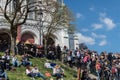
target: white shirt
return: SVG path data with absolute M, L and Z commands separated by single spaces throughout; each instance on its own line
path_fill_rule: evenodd
M 34 73 L 38 73 L 39 72 L 38 68 L 33 68 L 32 71 Z
M 16 59 L 17 61 L 17 57 L 12 57 L 12 61 L 13 63 Z
M 31 70 L 26 69 L 26 74 L 32 73 L 31 72 Z
M 50 63 L 47 62 L 43 65 L 47 68 L 52 68 L 50 64 Z
M 79 59 L 80 56 L 80 52 L 78 50 L 77 52 L 77 56 Z

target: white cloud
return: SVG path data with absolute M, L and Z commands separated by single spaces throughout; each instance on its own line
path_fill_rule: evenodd
M 104 35 L 99 35 L 100 38 L 106 38 L 106 36 Z
M 94 11 L 95 9 L 95 7 L 93 6 L 89 8 L 90 11 Z
M 82 16 L 82 14 L 80 13 L 76 13 L 76 17 L 78 18 L 81 18 Z
M 99 35 L 93 32 L 91 34 L 94 38 L 105 39 L 107 37 L 105 35 L 101 34 L 99 34 Z
M 102 40 L 99 44 L 99 46 L 104 46 L 108 43 L 107 42 L 106 40 Z
M 89 45 L 94 45 L 95 43 L 95 39 L 94 39 L 91 37 L 85 36 L 80 33 L 77 33 L 77 35 L 79 39 L 79 43 L 85 43 Z
M 88 30 L 90 29 L 82 28 L 81 31 L 86 32 L 90 31 Z
M 94 30 L 103 28 L 103 25 L 101 24 L 92 24 L 92 26 Z
M 106 36 L 101 34 L 99 35 L 93 32 L 91 34 L 94 38 L 99 40 L 101 42 L 97 44 L 100 46 L 103 46 L 107 44 Z
M 110 17 L 109 19 L 106 15 L 106 13 L 100 13 L 100 20 L 105 26 L 106 24 L 107 29 L 110 30 L 111 30 L 116 27 L 116 25 Z
M 97 38 L 99 36 L 93 32 L 90 34 L 95 38 Z
M 114 23 L 112 19 L 108 18 L 104 18 L 103 21 L 103 23 L 107 25 L 107 29 L 110 30 L 114 28 L 115 28 L 116 24 Z
M 100 15 L 100 17 L 105 17 L 106 15 L 106 13 L 105 12 L 101 12 Z

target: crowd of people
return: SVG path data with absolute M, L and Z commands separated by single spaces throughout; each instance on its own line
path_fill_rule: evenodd
M 46 76 L 41 73 L 38 68 L 38 66 L 34 65 L 36 66 L 32 66 L 35 64 L 31 61 L 30 62 L 30 58 L 37 57 L 35 58 L 47 57 L 49 59 L 53 59 L 52 57 L 56 55 L 52 55 L 50 58 L 49 55 L 50 50 L 48 50 L 48 54 L 45 55 L 45 53 L 43 49 L 43 47 L 39 47 L 39 49 L 36 45 L 30 44 L 25 45 L 24 43 L 20 43 L 16 46 L 15 50 L 15 54 L 13 55 L 14 54 L 10 54 L 10 49 L 7 49 L 1 52 L 4 52 L 4 55 L 1 55 L 0 58 L 0 79 L 4 79 L 7 80 L 9 79 L 7 74 L 6 71 L 6 70 L 10 71 L 13 70 L 17 70 L 14 68 L 24 66 L 26 68 L 26 72 L 25 70 L 27 76 L 31 77 L 34 80 L 36 76 L 37 77 L 41 77 L 44 80 L 46 80 Z M 52 66 L 53 73 L 52 76 L 56 77 L 56 80 L 57 80 L 62 77 L 64 72 L 62 68 L 56 64 L 56 66 L 55 64 L 53 68 Z M 17 53 L 18 54 L 21 56 L 21 60 L 20 61 L 17 57 Z M 56 59 L 55 56 L 54 59 Z M 59 56 L 58 57 L 59 59 Z
M 40 77 L 44 80 L 46 80 L 46 76 L 41 73 L 36 65 L 31 68 L 32 64 L 34 64 L 29 59 L 29 58 L 34 57 L 39 57 L 37 58 L 45 57 L 53 61 L 54 60 L 58 60 L 71 67 L 72 68 L 77 67 L 75 68 L 80 69 L 80 73 L 83 75 L 78 77 L 78 75 L 76 76 L 80 79 L 77 80 L 91 80 L 88 75 L 89 74 L 91 73 L 97 76 L 97 80 L 120 80 L 120 54 L 118 53 L 113 53 L 101 52 L 100 54 L 95 51 L 87 49 L 80 48 L 82 49 L 77 48 L 74 50 L 69 50 L 65 45 L 62 49 L 59 45 L 59 43 L 57 46 L 53 45 L 48 45 L 46 51 L 47 49 L 47 53 L 45 53 L 45 49 L 44 46 L 39 46 L 30 44 L 28 45 L 23 44 L 25 43 L 19 42 L 16 49 L 16 54 L 11 56 L 9 52 L 9 50 L 6 50 L 4 55 L 2 57 L 1 55 L 0 63 L 1 61 L 0 68 L 0 77 L 3 76 L 4 76 L 6 80 L 8 79 L 7 74 L 4 69 L 9 70 L 13 69 L 13 67 L 19 67 L 22 65 L 26 67 L 26 75 L 29 76 L 34 79 L 34 77 Z M 57 80 L 62 77 L 65 76 L 64 71 L 60 66 L 55 63 L 45 63 L 46 66 L 44 67 L 51 68 L 53 71 L 53 76 L 55 76 Z M 22 60 L 20 61 L 18 60 L 16 55 L 17 53 L 22 56 Z M 10 64 L 10 59 L 12 62 L 12 67 Z
M 84 74 L 82 78 L 82 80 L 89 80 L 89 78 L 88 74 L 91 73 L 97 76 L 98 79 L 96 80 L 119 80 L 120 78 L 120 54 L 118 53 L 113 53 L 109 52 L 111 53 L 104 52 L 106 51 L 99 53 L 96 52 L 98 51 L 95 51 L 87 49 L 82 49 L 76 48 L 76 50 L 70 50 L 65 46 L 61 49 L 59 45 L 55 46 L 57 47 L 52 46 L 48 47 L 49 50 L 48 55 L 49 57 L 47 58 L 54 60 L 54 59 L 58 59 L 62 61 L 64 63 L 68 65 L 72 68 L 76 67 L 82 69 L 81 73 Z M 61 52 L 60 53 L 60 54 L 57 53 Z M 59 58 L 58 56 L 59 54 Z
M 112 53 L 102 52 L 99 54 L 95 51 L 94 51 L 87 49 L 80 49 L 76 48 L 76 50 L 68 50 L 66 47 L 66 45 L 63 49 L 64 61 L 65 62 L 71 67 L 76 66 L 79 70 L 79 68 L 83 70 L 84 71 L 79 71 L 83 74 L 84 74 L 83 76 L 85 76 L 84 79 L 83 78 L 83 77 L 80 79 L 83 80 L 89 80 L 88 74 L 91 73 L 97 76 L 98 79 L 96 80 L 120 80 L 120 54 L 118 53 Z

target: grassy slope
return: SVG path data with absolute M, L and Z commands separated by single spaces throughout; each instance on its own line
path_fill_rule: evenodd
M 8 76 L 10 80 L 31 80 L 31 78 L 26 76 L 25 71 L 25 67 L 21 66 L 21 67 L 16 68 L 16 71 L 7 71 Z M 43 74 L 47 71 L 51 73 L 53 72 L 51 71 L 53 70 L 44 68 L 44 63 L 45 63 L 47 59 L 43 58 L 39 59 L 41 58 L 35 58 L 31 59 L 31 60 L 33 64 L 34 65 L 38 65 L 39 69 L 41 72 L 42 74 L 43 72 Z M 54 61 L 55 63 L 60 64 L 65 71 L 66 78 L 65 76 L 64 80 L 76 80 L 73 76 L 73 74 L 77 74 L 75 73 L 77 72 L 67 66 L 58 61 Z M 40 78 L 36 78 L 36 80 L 43 80 Z M 47 80 L 50 80 L 50 77 L 48 77 Z M 55 79 L 53 76 L 52 78 L 55 80 Z

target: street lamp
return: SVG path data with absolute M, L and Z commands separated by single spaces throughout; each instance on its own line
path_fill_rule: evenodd
M 38 28 L 40 35 L 40 45 L 42 45 L 42 31 L 43 23 L 42 18 L 43 20 L 43 14 L 42 9 L 39 9 L 38 15 L 39 15 Z

